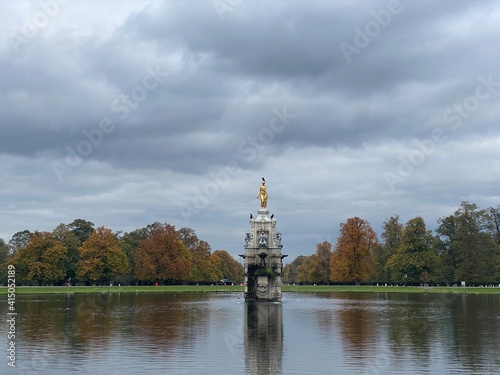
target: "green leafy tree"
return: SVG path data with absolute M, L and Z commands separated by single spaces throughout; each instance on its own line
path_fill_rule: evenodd
M 79 239 L 81 243 L 84 243 L 94 231 L 94 223 L 91 222 L 83 219 L 77 219 L 75 220 L 69 224 L 67 224 L 67 228 Z
M 0 284 L 6 284 L 7 282 L 7 274 L 8 276 L 7 270 L 8 262 L 10 258 L 9 257 L 9 246 L 5 243 L 3 239 L 0 239 Z
M 459 263 L 459 258 L 456 246 L 454 242 L 457 238 L 458 223 L 455 216 L 452 215 L 438 219 L 439 225 L 435 232 L 438 233 L 438 239 L 436 245 L 437 253 L 441 261 L 441 272 L 440 279 L 448 284 L 452 283 L 456 281 L 456 273 Z
M 237 283 L 241 283 L 243 279 L 243 274 L 244 270 L 243 266 L 230 255 L 227 251 L 223 250 L 216 250 L 212 255 L 220 259 L 221 278 L 226 278 L 232 280 Z
M 387 264 L 389 258 L 396 253 L 401 243 L 402 234 L 404 226 L 399 221 L 399 216 L 397 215 L 391 217 L 384 222 L 383 229 L 384 230 L 381 235 L 382 243 L 374 249 L 374 257 L 379 266 L 378 267 L 379 281 L 387 283 L 391 281 L 390 269 Z
M 373 250 L 379 244 L 375 233 L 368 222 L 358 217 L 347 219 L 346 223 L 341 224 L 340 233 L 335 249 L 331 257 L 330 266 L 331 267 L 330 276 L 331 281 L 336 282 L 353 282 L 358 284 L 376 276 L 376 262 L 373 255 Z
M 124 253 L 117 244 L 117 239 L 111 230 L 103 227 L 99 227 L 84 241 L 80 249 L 80 260 L 77 270 L 77 277 L 87 281 L 100 283 L 107 281 L 113 281 L 117 280 L 129 271 L 128 261 Z
M 444 261 L 449 263 L 446 274 L 449 279 L 452 274 L 455 281 L 465 281 L 472 284 L 489 283 L 497 280 L 500 249 L 494 234 L 495 224 L 490 212 L 480 209 L 474 204 L 464 201 L 454 215 L 441 219 L 437 232 L 441 236 L 443 256 Z
M 30 239 L 33 233 L 28 230 L 24 230 L 14 234 L 9 242 L 10 252 L 12 254 L 16 253 L 18 250 L 25 247 Z
M 67 250 L 50 232 L 36 232 L 31 234 L 30 238 L 24 247 L 17 250 L 12 259 L 12 263 L 16 266 L 16 277 L 22 280 L 29 281 L 33 281 L 38 285 L 45 283 L 54 283 L 61 282 L 66 275 L 65 262 Z
M 325 241 L 316 245 L 316 250 L 315 257 L 313 260 L 314 267 L 316 268 L 318 273 L 320 277 L 318 282 L 328 284 L 330 281 L 330 262 L 332 254 L 332 245 L 329 241 Z
M 433 248 L 433 237 L 430 231 L 426 231 L 426 225 L 422 217 L 417 217 L 408 221 L 403 231 L 400 246 L 396 253 L 389 258 L 388 265 L 391 270 L 392 281 L 396 282 L 413 284 L 428 283 L 434 279 L 439 269 L 439 259 Z
M 67 250 L 64 268 L 66 271 L 65 279 L 68 280 L 70 277 L 72 281 L 76 281 L 76 276 L 77 266 L 80 259 L 80 250 L 81 242 L 74 233 L 67 226 L 63 224 L 59 224 L 52 232 L 54 238 L 58 240 Z
M 292 262 L 285 265 L 283 271 L 283 281 L 289 283 L 299 283 L 299 280 L 305 278 L 299 274 L 302 268 L 300 266 L 305 262 L 307 257 L 302 255 L 297 256 Z
M 144 228 L 137 229 L 129 233 L 125 233 L 122 237 L 118 239 L 118 245 L 122 250 L 126 256 L 128 260 L 130 270 L 130 274 L 123 280 L 127 283 L 132 283 L 135 273 L 135 258 L 134 254 L 139 249 L 141 241 L 145 240 L 151 237 L 152 229 L 152 225 L 149 226 Z
M 492 207 L 488 208 L 489 219 L 491 223 L 493 237 L 496 244 L 500 245 L 500 206 L 495 207 L 497 208 Z
M 500 206 L 495 207 L 497 208 L 489 207 L 488 211 L 491 223 L 492 231 L 492 236 L 496 244 L 499 245 L 495 247 L 495 251 L 496 255 L 492 255 L 493 258 L 491 263 L 495 265 L 493 279 L 495 283 L 500 282 L 500 249 L 499 251 L 500 242 Z

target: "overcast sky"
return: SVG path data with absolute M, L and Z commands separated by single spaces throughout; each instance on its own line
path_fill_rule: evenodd
M 403 223 L 416 216 L 422 216 L 430 230 L 436 228 L 438 218 L 452 214 L 464 199 L 483 208 L 499 206 L 500 138 L 500 3 L 496 1 L 252 1 L 248 0 L 172 1 L 13 0 L 1 2 L 0 10 L 0 238 L 8 242 L 14 233 L 23 230 L 51 231 L 59 224 L 81 218 L 116 231 L 128 232 L 157 221 L 192 228 L 215 249 L 225 249 L 233 255 L 242 253 L 250 212 L 256 213 L 260 206 L 257 194 L 262 176 L 266 179 L 269 194 L 268 209 L 275 214 L 288 260 L 313 253 L 317 243 L 327 240 L 335 244 L 340 224 L 356 215 L 368 221 L 379 235 L 384 221 L 398 213 Z

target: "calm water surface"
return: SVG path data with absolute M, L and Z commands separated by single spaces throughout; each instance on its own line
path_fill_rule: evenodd
M 200 294 L 190 293 L 173 295 L 165 294 L 108 294 L 27 296 L 18 294 L 16 325 L 16 369 L 8 368 L 6 354 L 0 360 L 0 374 L 121 374 L 389 374 L 500 374 L 500 295 L 385 294 L 381 293 L 302 294 L 284 293 L 282 304 L 268 303 L 251 304 L 243 302 L 242 293 Z M 8 324 L 0 325 L 0 343 L 6 353 Z M 7 303 L 2 295 L 0 312 L 7 320 Z

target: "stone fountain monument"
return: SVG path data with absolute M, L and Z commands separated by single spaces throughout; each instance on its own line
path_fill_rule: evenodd
M 282 261 L 286 255 L 282 255 L 281 233 L 277 232 L 276 224 L 277 222 L 273 215 L 269 216 L 269 211 L 267 208 L 268 195 L 264 177 L 257 198 L 260 198 L 261 206 L 257 213 L 258 214 L 256 218 L 250 213 L 250 232 L 246 233 L 245 238 L 245 254 L 240 256 L 244 258 L 245 294 L 245 301 L 281 301 L 282 275 L 283 266 Z

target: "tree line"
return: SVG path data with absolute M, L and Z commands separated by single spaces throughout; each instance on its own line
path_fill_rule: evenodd
M 367 221 L 358 217 L 350 218 L 340 225 L 339 235 L 335 246 L 326 241 L 317 245 L 315 253 L 309 256 L 299 256 L 284 267 L 283 281 L 289 283 L 387 283 L 403 285 L 439 284 L 448 285 L 458 284 L 464 281 L 468 285 L 500 284 L 500 206 L 495 208 L 481 209 L 475 204 L 463 201 L 454 214 L 439 219 L 437 228 L 434 232 L 427 229 L 423 217 L 412 218 L 403 226 L 398 215 L 392 216 L 384 222 L 380 240 Z
M 415 217 L 403 225 L 396 214 L 385 221 L 379 239 L 367 221 L 358 217 L 350 218 L 341 225 L 336 245 L 327 242 L 317 244 L 315 253 L 308 256 L 299 256 L 283 268 L 283 281 L 289 283 L 385 283 L 410 285 L 427 284 L 457 284 L 464 281 L 469 285 L 500 283 L 500 208 L 479 209 L 474 203 L 463 202 L 454 214 L 439 219 L 435 232 L 427 230 L 423 217 Z M 95 228 L 94 223 L 77 218 L 72 223 L 59 225 L 51 232 L 26 231 L 16 232 L 7 244 L 0 238 L 0 283 L 7 283 L 7 266 L 12 263 L 16 268 L 16 282 L 26 285 L 61 285 L 67 282 L 91 285 L 111 282 L 125 284 L 147 284 L 212 283 L 224 278 L 239 282 L 243 279 L 243 266 L 224 250 L 212 251 L 208 243 L 199 239 L 192 228 L 183 228 L 176 230 L 174 226 L 157 222 L 129 233 L 116 232 L 103 227 Z
M 100 227 L 96 228 L 92 222 L 82 219 L 77 219 L 68 224 L 60 224 L 51 232 L 31 232 L 27 230 L 15 233 L 8 243 L 0 239 L 0 283 L 7 283 L 7 266 L 12 263 L 16 269 L 16 282 L 20 285 L 63 285 L 69 282 L 73 284 L 98 285 L 113 283 L 126 285 L 135 284 L 148 284 L 213 283 L 225 278 L 238 282 L 242 281 L 243 266 L 224 250 L 212 251 L 208 243 L 198 238 L 194 230 L 190 228 L 183 228 L 176 230 L 174 226 L 157 222 L 129 233 L 113 233 L 111 229 Z

